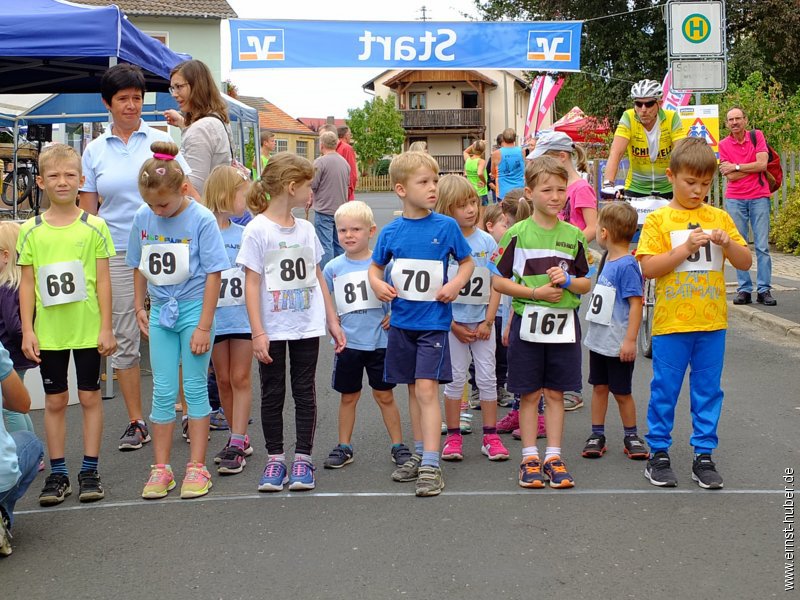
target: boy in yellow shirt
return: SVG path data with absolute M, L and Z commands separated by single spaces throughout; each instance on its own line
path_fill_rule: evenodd
M 720 489 L 724 484 L 710 456 L 718 444 L 717 430 L 723 399 L 720 383 L 724 360 L 727 314 L 723 265 L 726 258 L 736 269 L 749 270 L 752 260 L 749 250 L 730 216 L 724 211 L 704 203 L 717 167 L 715 155 L 703 138 L 686 138 L 676 143 L 667 172 L 674 194 L 670 204 L 648 215 L 641 234 L 637 254 L 645 278 L 656 278 L 656 300 L 653 325 L 653 378 L 647 416 L 649 432 L 645 437 L 652 451 L 643 475 L 655 486 L 676 487 L 677 479 L 671 468 L 669 454 L 675 409 L 686 370 L 690 366 L 690 394 L 693 434 L 690 440 L 695 452 L 691 476 L 703 489 Z

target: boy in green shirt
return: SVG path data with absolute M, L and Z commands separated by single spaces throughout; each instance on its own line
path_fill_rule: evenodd
M 70 353 L 74 356 L 79 400 L 83 410 L 84 458 L 78 478 L 81 503 L 103 499 L 104 492 L 98 472 L 98 459 L 102 433 L 103 411 L 99 382 L 101 356 L 112 355 L 116 348 L 111 322 L 111 293 L 108 258 L 116 253 L 105 221 L 78 208 L 76 204 L 77 193 L 83 182 L 80 157 L 71 147 L 55 143 L 40 154 L 37 184 L 48 196 L 50 207 L 45 213 L 30 219 L 22 225 L 17 246 L 22 275 L 19 293 L 23 338 L 22 349 L 27 358 L 39 364 L 45 392 L 45 431 L 51 470 L 39 498 L 40 505 L 47 506 L 61 503 L 71 491 L 65 460 L 66 410 L 69 399 L 67 376 Z

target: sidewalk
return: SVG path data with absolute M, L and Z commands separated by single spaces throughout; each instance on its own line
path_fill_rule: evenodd
M 728 265 L 725 272 L 727 289 L 729 297 L 729 314 L 731 319 L 741 319 L 750 321 L 758 326 L 790 341 L 800 343 L 800 256 L 790 255 L 778 252 L 771 248 L 770 253 L 772 260 L 772 293 L 778 304 L 774 307 L 766 307 L 755 302 L 755 292 L 752 305 L 733 306 L 732 299 L 735 294 L 737 284 L 735 271 Z M 751 273 L 754 285 L 756 280 L 755 255 L 753 251 L 753 266 Z

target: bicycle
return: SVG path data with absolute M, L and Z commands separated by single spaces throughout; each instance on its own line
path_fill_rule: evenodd
M 637 246 L 642 227 L 648 214 L 668 204 L 670 200 L 655 191 L 651 196 L 637 197 L 625 195 L 624 189 L 620 186 L 601 189 L 601 197 L 608 201 L 625 201 L 635 208 L 638 216 L 637 223 L 637 231 L 631 243 Z M 637 338 L 637 344 L 642 355 L 647 358 L 652 358 L 652 328 L 655 303 L 655 291 L 656 283 L 654 279 L 645 279 L 643 292 L 642 319 Z M 598 275 L 602 270 L 608 253 L 604 253 L 598 268 Z M 637 250 L 634 246 L 633 253 Z
M 13 143 L 0 144 L 0 159 L 4 164 L 5 175 L 2 182 L 2 190 L 0 197 L 5 205 L 12 208 L 16 207 L 17 215 L 21 212 L 39 214 L 41 193 L 36 183 L 36 177 L 38 173 L 38 158 L 41 147 L 41 141 L 37 144 L 26 143 L 18 145 L 16 157 L 16 168 L 14 168 L 14 154 Z M 27 200 L 30 209 L 20 212 L 20 207 Z

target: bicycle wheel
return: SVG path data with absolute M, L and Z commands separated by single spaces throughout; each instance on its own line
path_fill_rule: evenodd
M 638 334 L 638 344 L 642 355 L 647 358 L 652 358 L 652 328 L 655 299 L 655 280 L 647 279 L 645 283 L 642 310 L 642 320 Z
M 31 196 L 34 183 L 32 174 L 28 168 L 19 168 L 17 171 L 17 195 L 16 204 L 18 206 Z M 14 171 L 7 173 L 2 184 L 2 201 L 8 206 L 14 206 L 15 203 L 14 198 L 13 184 L 14 180 Z

